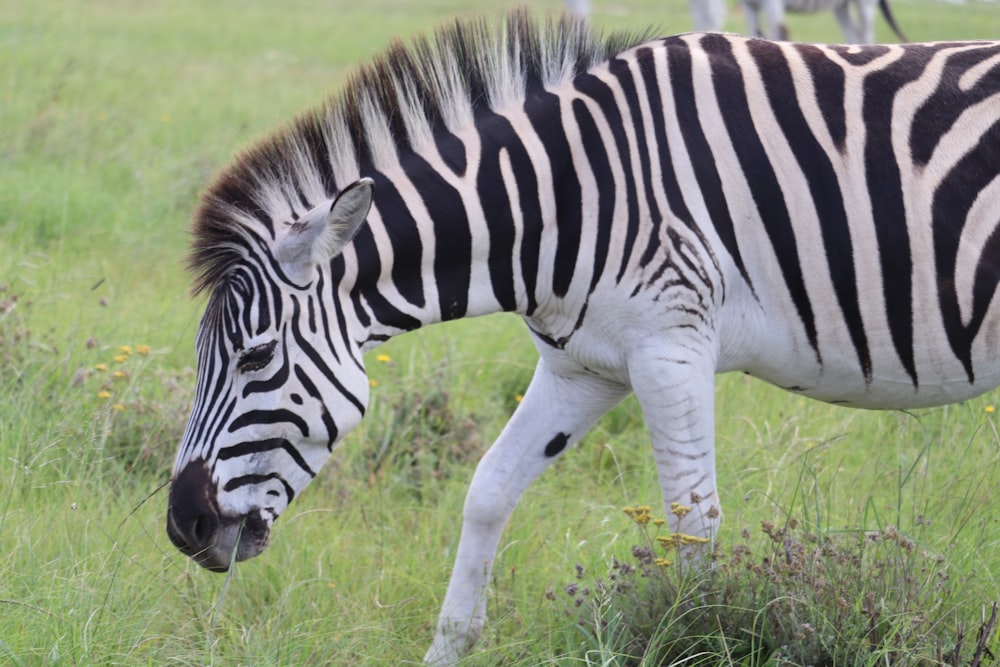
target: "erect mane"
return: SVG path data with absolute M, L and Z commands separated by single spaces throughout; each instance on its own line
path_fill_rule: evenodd
M 195 213 L 189 267 L 194 274 L 194 293 L 213 289 L 246 254 L 248 245 L 274 240 L 276 224 L 293 220 L 365 173 L 392 165 L 401 151 L 418 150 L 440 134 L 473 124 L 476 114 L 486 109 L 499 110 L 523 103 L 531 88 L 557 86 L 648 37 L 624 33 L 601 35 L 580 20 L 567 17 L 535 21 L 525 9 L 515 9 L 498 23 L 482 18 L 461 18 L 406 46 L 397 40 L 387 51 L 352 74 L 343 90 L 322 106 L 299 117 L 289 125 L 245 150 L 207 188 Z

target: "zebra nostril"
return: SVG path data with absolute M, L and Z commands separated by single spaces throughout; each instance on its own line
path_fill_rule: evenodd
M 216 517 L 205 514 L 203 514 L 195 518 L 190 535 L 193 543 L 191 545 L 198 549 L 202 549 L 208 546 L 212 542 L 218 527 L 218 521 Z
M 213 544 L 219 525 L 217 516 L 207 513 L 200 513 L 190 516 L 171 507 L 168 514 L 167 531 L 172 542 L 180 549 L 190 555 L 203 550 Z
M 214 488 L 208 468 L 200 461 L 187 466 L 175 476 L 170 490 L 167 529 L 169 537 L 176 546 L 189 555 L 203 550 L 214 543 L 219 527 L 220 519 L 214 496 Z

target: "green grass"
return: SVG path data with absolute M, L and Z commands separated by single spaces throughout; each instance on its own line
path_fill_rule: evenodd
M 535 352 L 515 318 L 492 317 L 431 328 L 391 342 L 382 350 L 393 362 L 368 361 L 377 385 L 369 418 L 278 525 L 268 553 L 237 568 L 230 582 L 199 569 L 172 548 L 163 531 L 166 481 L 193 389 L 193 338 L 202 302 L 189 300 L 183 266 L 187 216 L 204 181 L 242 145 L 328 95 L 358 61 L 467 7 L 459 2 L 201 2 L 141 3 L 107 0 L 73 6 L 51 0 L 9 0 L 0 17 L 0 304 L 0 388 L 0 664 L 217 664 L 221 665 L 388 664 L 419 660 L 429 641 L 457 542 L 457 520 L 473 463 L 498 432 L 530 377 Z M 995 510 L 1000 461 L 995 395 L 943 409 L 912 414 L 855 412 L 807 401 L 735 375 L 719 381 L 719 466 L 725 515 L 722 544 L 735 544 L 766 520 L 782 525 L 792 516 L 808 531 L 830 536 L 898 527 L 961 584 L 960 605 L 970 619 L 1000 594 L 1000 528 Z M 574 564 L 603 575 L 612 557 L 627 559 L 638 536 L 621 507 L 660 502 L 640 414 L 630 399 L 602 421 L 590 436 L 529 491 L 502 542 L 490 604 L 492 620 L 469 665 L 587 664 L 592 639 L 545 593 L 575 579 Z M 954 5 L 921 0 L 897 0 L 896 17 L 914 40 L 994 37 L 1000 33 L 1000 9 L 986 1 Z M 594 21 L 610 29 L 658 24 L 666 33 L 689 29 L 684 0 L 593 3 Z M 833 16 L 792 17 L 792 33 L 803 40 L 837 41 Z M 603 646 L 612 665 L 625 647 Z M 727 27 L 743 27 L 734 7 Z M 531 6 L 554 9 L 561 4 L 551 0 Z M 118 362 L 124 344 L 134 351 Z

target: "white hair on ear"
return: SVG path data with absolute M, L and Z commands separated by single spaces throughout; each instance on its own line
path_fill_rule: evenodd
M 308 211 L 295 222 L 286 224 L 283 234 L 277 239 L 273 251 L 274 257 L 284 266 L 286 271 L 302 279 L 317 265 L 324 263 L 343 250 L 344 246 L 351 241 L 366 218 L 371 206 L 373 193 L 373 180 L 364 177 L 346 188 L 333 201 L 326 201 Z

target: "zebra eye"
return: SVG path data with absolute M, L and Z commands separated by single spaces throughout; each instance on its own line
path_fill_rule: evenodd
M 247 350 L 241 355 L 237 364 L 238 371 L 246 373 L 260 370 L 269 364 L 273 357 L 277 341 L 271 341 L 271 342 L 256 346 Z

